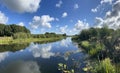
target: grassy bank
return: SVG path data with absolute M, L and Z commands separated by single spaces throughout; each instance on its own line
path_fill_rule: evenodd
M 87 67 L 82 70 L 89 72 L 90 71 L 92 73 L 120 73 L 120 53 L 119 55 L 120 51 L 120 29 L 115 30 L 107 28 L 108 27 L 105 27 L 101 28 L 92 28 L 84 30 L 82 30 L 80 34 L 76 35 L 73 37 L 72 38 L 73 41 L 77 43 L 78 43 L 79 47 L 81 47 L 85 53 L 89 55 L 88 60 L 88 61 L 86 66 Z
M 0 45 L 7 44 L 18 44 L 23 43 L 21 44 L 25 43 L 36 42 L 43 42 L 52 41 L 59 40 L 64 38 L 66 37 L 57 37 L 43 38 L 32 38 L 18 39 L 14 39 L 11 37 L 0 37 Z

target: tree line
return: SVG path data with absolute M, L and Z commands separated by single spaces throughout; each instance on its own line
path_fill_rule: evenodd
M 12 36 L 16 33 L 22 32 L 25 33 L 30 33 L 30 30 L 25 27 L 26 26 L 21 26 L 13 24 L 10 25 L 0 24 L 0 36 Z
M 21 39 L 28 38 L 45 38 L 58 37 L 66 37 L 66 36 L 65 32 L 64 34 L 57 34 L 52 32 L 52 33 L 47 32 L 44 34 L 31 34 L 30 30 L 25 27 L 26 26 L 21 26 L 14 24 L 9 25 L 1 24 L 0 25 L 0 37 L 9 36 L 10 36 L 14 39 L 16 39 L 23 38 Z
M 13 36 L 13 39 L 18 39 L 23 38 L 21 39 L 28 38 L 57 38 L 66 37 L 66 34 L 59 34 L 46 32 L 45 34 L 33 34 L 20 32 L 19 33 L 15 33 Z
M 113 35 L 111 35 L 117 32 L 119 33 L 120 32 L 120 29 L 117 29 L 118 30 L 110 29 L 108 27 L 103 27 L 103 28 L 90 28 L 90 29 L 86 29 L 81 31 L 80 33 L 74 36 L 73 39 L 76 39 L 80 41 L 84 41 L 84 40 L 91 40 L 94 39 L 94 40 L 96 39 L 97 40 L 99 39 L 100 40 L 100 39 L 105 39 L 105 38 L 108 38 Z M 117 34 L 116 34 L 117 35 Z M 115 35 L 114 36 L 115 36 Z M 109 36 L 109 37 L 108 37 Z

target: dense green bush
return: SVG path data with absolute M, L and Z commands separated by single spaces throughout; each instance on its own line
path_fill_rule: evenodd
M 105 48 L 103 44 L 97 43 L 91 45 L 89 50 L 88 53 L 90 56 L 98 56 L 99 52 L 103 50 Z
M 92 28 L 83 30 L 78 34 L 76 38 L 82 40 L 80 41 L 89 40 L 93 38 L 97 39 L 96 38 L 100 40 L 102 40 L 102 39 L 107 37 L 111 35 L 112 35 L 112 34 L 115 30 L 107 28 L 108 27 L 105 27 L 101 28 Z M 74 37 L 74 39 L 75 39 L 75 38 Z
M 94 70 L 93 68 L 92 73 L 116 73 L 115 70 L 115 68 L 113 64 L 112 66 L 111 60 L 108 58 L 106 58 L 106 59 L 100 62 L 99 64 L 95 65 Z
M 16 33 L 13 35 L 13 39 L 19 39 L 30 38 L 32 36 L 30 35 L 32 34 L 28 33 L 18 32 L 20 33 Z
M 102 51 L 105 47 L 103 44 L 99 43 L 91 43 L 88 41 L 82 41 L 81 43 L 81 47 L 91 56 L 97 56 L 98 55 L 100 51 Z
M 82 41 L 81 43 L 81 47 L 82 47 L 87 50 L 90 46 L 90 43 L 87 41 Z

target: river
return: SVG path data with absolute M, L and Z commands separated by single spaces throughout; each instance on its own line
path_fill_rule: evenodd
M 78 48 L 77 44 L 73 43 L 71 40 L 71 38 L 67 38 L 60 41 L 48 43 L 43 44 L 37 43 L 31 43 L 28 45 L 24 47 L 21 46 L 25 46 L 23 45 L 17 46 L 17 48 L 22 47 L 23 49 L 22 50 L 14 51 L 8 51 L 0 52 L 0 73 L 60 73 L 62 72 L 58 70 L 58 65 L 59 63 L 66 64 L 68 69 L 74 69 L 75 71 L 75 73 L 85 73 L 82 69 L 85 65 L 85 60 L 86 54 L 82 52 L 80 48 Z M 6 48 L 15 48 L 15 46 L 13 47 L 14 46 L 10 47 L 10 46 Z M 6 47 L 7 46 L 3 46 L 1 47 Z

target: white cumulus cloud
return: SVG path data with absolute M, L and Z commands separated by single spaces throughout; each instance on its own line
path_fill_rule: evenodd
M 3 24 L 7 23 L 8 19 L 8 18 L 5 14 L 0 11 L 0 23 L 4 23 Z
M 34 16 L 32 22 L 29 23 L 32 28 L 34 29 L 38 29 L 39 27 L 42 28 L 42 27 L 45 28 L 43 27 L 50 28 L 52 27 L 50 22 L 54 21 L 56 19 L 52 17 L 51 17 L 48 15 L 42 15 L 41 17 L 39 16 Z
M 81 30 L 89 28 L 89 24 L 80 20 L 78 20 L 78 21 L 75 25 L 75 29 L 77 30 Z
M 7 8 L 15 11 L 21 13 L 28 12 L 33 13 L 31 12 L 36 12 L 40 6 L 40 4 L 41 0 L 1 0 L 2 4 L 7 7 Z
M 56 7 L 60 8 L 63 3 L 61 0 L 56 4 Z
M 101 4 L 106 3 L 108 3 L 112 4 L 113 0 L 101 0 L 100 4 L 101 2 Z
M 78 9 L 79 7 L 78 3 L 77 5 L 76 3 L 74 6 L 74 9 Z
M 20 26 L 24 26 L 24 24 L 25 23 L 21 22 L 17 24 Z
M 66 25 L 62 27 L 60 27 L 60 32 L 65 33 L 66 33 L 68 29 L 67 30 L 68 26 Z
M 98 11 L 98 8 L 95 8 L 90 10 L 95 13 Z
M 101 27 L 105 25 L 108 25 L 109 28 L 111 28 L 115 29 L 120 28 L 120 0 L 118 0 L 113 4 L 112 9 L 112 11 L 110 11 L 106 12 L 106 14 L 104 18 L 97 17 L 96 20 L 96 24 L 95 22 L 96 26 L 95 24 L 96 27 Z
M 68 16 L 67 12 L 64 12 L 62 15 L 63 19 L 64 18 Z
M 96 7 L 91 9 L 92 12 L 95 13 L 101 10 L 102 11 L 103 11 L 106 5 L 104 4 L 110 4 L 111 5 L 114 0 L 101 0 L 99 5 Z

